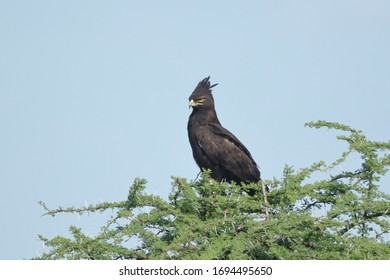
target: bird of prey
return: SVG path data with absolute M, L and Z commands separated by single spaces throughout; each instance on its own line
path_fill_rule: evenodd
M 256 183 L 260 181 L 260 171 L 255 161 L 247 148 L 240 142 L 236 136 L 222 126 L 217 116 L 215 109 L 213 96 L 210 90 L 218 84 L 210 84 L 210 77 L 207 77 L 200 81 L 192 93 L 189 98 L 189 106 L 193 109 L 189 119 L 187 128 L 188 132 L 189 141 L 192 148 L 193 156 L 200 169 L 210 169 L 212 178 L 218 181 L 234 182 L 239 183 Z M 247 193 L 254 195 L 256 191 L 252 190 Z

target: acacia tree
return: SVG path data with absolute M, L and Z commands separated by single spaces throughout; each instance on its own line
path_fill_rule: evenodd
M 390 142 L 369 141 L 362 132 L 341 124 L 322 121 L 305 124 L 309 127 L 334 129 L 343 133 L 336 138 L 348 143 L 348 150 L 342 154 L 340 158 L 328 165 L 321 161 L 313 164 L 309 167 L 295 170 L 290 166 L 285 166 L 281 179 L 266 180 L 269 190 L 266 201 L 261 191 L 250 197 L 244 190 L 260 186 L 221 183 L 211 180 L 209 171 L 204 171 L 198 181 L 189 181 L 183 178 L 173 177 L 172 190 L 167 201 L 158 196 L 146 192 L 146 180 L 136 178 L 129 190 L 128 198 L 124 201 L 79 207 L 49 209 L 44 203 L 40 202 L 48 215 L 112 211 L 112 215 L 98 233 L 92 237 L 83 233 L 79 227 L 70 227 L 71 238 L 67 238 L 59 236 L 49 239 L 43 236 L 39 236 L 49 250 L 38 259 L 390 259 L 390 244 L 389 240 L 390 222 L 390 196 L 380 191 L 379 181 L 386 173 L 390 164 Z M 338 166 L 347 160 L 351 154 L 360 154 L 361 163 L 359 169 L 351 171 L 343 171 L 333 175 Z M 269 209 L 270 220 L 265 219 L 265 208 Z

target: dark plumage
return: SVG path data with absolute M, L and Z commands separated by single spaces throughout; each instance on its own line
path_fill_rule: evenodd
M 212 178 L 218 181 L 226 180 L 228 182 L 234 181 L 237 183 L 245 182 L 244 183 L 258 182 L 260 179 L 260 172 L 256 163 L 247 148 L 229 131 L 223 127 L 219 121 L 215 109 L 214 100 L 210 89 L 218 84 L 211 85 L 208 77 L 199 82 L 197 86 L 189 98 L 189 104 L 193 109 L 188 122 L 188 134 L 193 153 L 193 156 L 196 162 L 201 169 L 210 169 Z M 254 192 L 249 193 L 254 195 Z

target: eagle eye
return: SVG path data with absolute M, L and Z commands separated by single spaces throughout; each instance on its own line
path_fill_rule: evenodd
M 203 103 L 205 100 L 205 98 L 201 98 L 196 101 L 199 103 Z

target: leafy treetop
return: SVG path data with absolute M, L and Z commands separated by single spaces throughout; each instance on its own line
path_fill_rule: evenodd
M 71 239 L 59 236 L 49 239 L 40 234 L 40 239 L 45 242 L 49 250 L 36 259 L 390 259 L 390 244 L 388 239 L 390 228 L 390 196 L 380 191 L 380 180 L 386 173 L 390 164 L 390 142 L 369 141 L 360 131 L 341 124 L 322 121 L 306 123 L 308 127 L 334 129 L 343 133 L 336 138 L 348 143 L 348 150 L 332 163 L 328 165 L 321 161 L 296 171 L 290 166 L 285 166 L 281 178 L 265 181 L 269 188 L 268 196 L 265 201 L 262 192 L 250 197 L 245 190 L 261 187 L 255 184 L 241 185 L 220 183 L 210 179 L 210 172 L 205 170 L 198 181 L 189 181 L 183 178 L 173 177 L 173 186 L 168 201 L 146 192 L 146 180 L 136 178 L 129 190 L 128 198 L 124 201 L 77 207 L 50 209 L 41 201 L 47 215 L 55 216 L 60 213 L 77 213 L 113 211 L 112 215 L 95 236 L 87 236 L 80 228 L 70 227 Z M 330 175 L 331 171 L 335 173 L 336 167 L 346 161 L 352 153 L 360 154 L 361 164 L 359 169 Z M 269 209 L 270 220 L 265 219 L 265 208 Z

